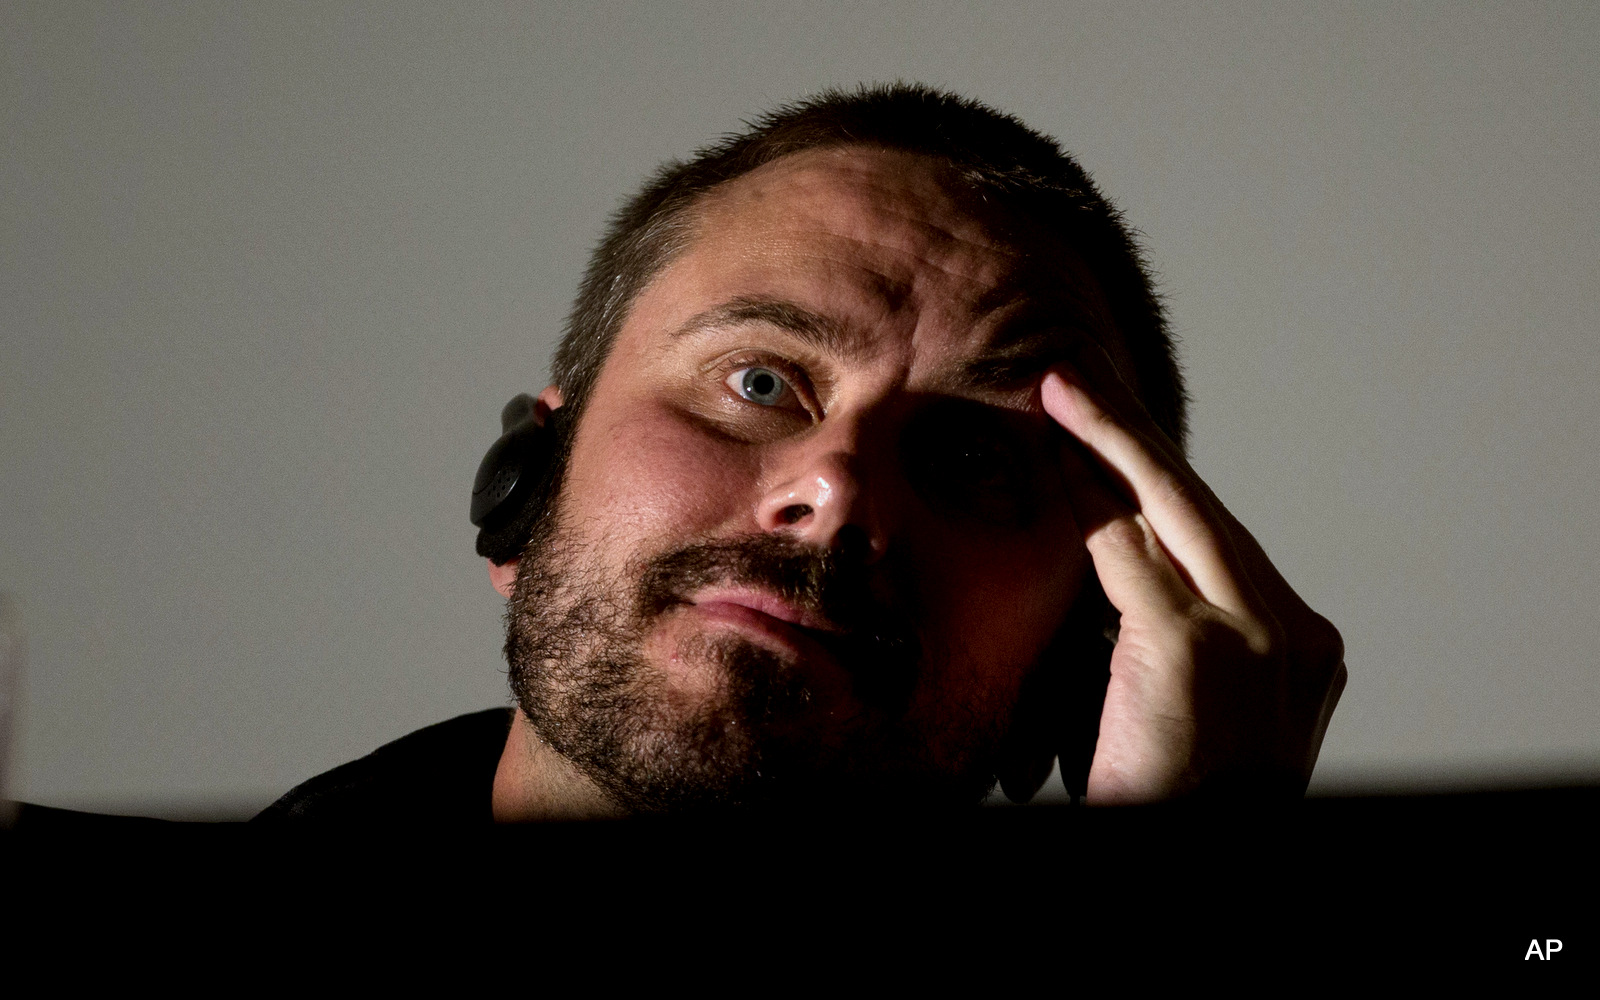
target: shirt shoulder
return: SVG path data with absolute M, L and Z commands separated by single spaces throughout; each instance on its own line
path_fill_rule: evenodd
M 511 726 L 513 709 L 499 708 L 464 715 L 426 727 L 383 746 L 364 757 L 335 768 L 298 785 L 255 817 L 254 822 L 312 821 L 351 824 L 457 825 L 491 823 L 493 779 Z

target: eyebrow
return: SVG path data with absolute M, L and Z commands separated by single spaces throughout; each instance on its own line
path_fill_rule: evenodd
M 786 301 L 760 297 L 739 297 L 694 315 L 671 334 L 675 339 L 711 329 L 751 324 L 764 324 L 781 329 L 820 351 L 839 356 L 852 357 L 866 354 L 867 345 L 861 339 L 850 335 L 844 325 L 835 320 Z
M 1064 359 L 1066 352 L 1056 337 L 1051 337 L 1042 333 L 1013 347 L 1009 347 L 963 363 L 952 381 L 958 386 L 983 391 L 1001 391 L 1018 388 L 1038 380 L 1048 368 Z
M 1048 308 L 1033 308 L 1008 320 L 997 333 L 993 342 L 982 356 L 964 362 L 952 380 L 955 385 L 976 390 L 1001 391 L 1016 389 L 1037 381 L 1047 369 L 1070 358 L 1073 352 L 1072 341 L 1078 337 L 1099 343 L 1092 316 L 1071 304 L 1054 303 Z

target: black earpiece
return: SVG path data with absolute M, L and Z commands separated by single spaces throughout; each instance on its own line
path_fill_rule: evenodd
M 554 484 L 550 481 L 566 439 L 568 416 L 565 406 L 551 411 L 542 427 L 536 419 L 536 399 L 521 393 L 506 404 L 501 413 L 502 436 L 487 450 L 475 477 L 470 510 L 470 522 L 480 529 L 476 546 L 478 554 L 501 564 L 519 555 L 531 523 L 530 514 L 540 506 L 530 502 L 545 495 Z

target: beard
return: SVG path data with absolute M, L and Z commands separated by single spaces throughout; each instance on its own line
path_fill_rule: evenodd
M 874 598 L 868 569 L 849 555 L 822 551 L 774 534 L 693 543 L 630 561 L 621 573 L 607 573 L 591 546 L 576 536 L 559 501 L 536 516 L 506 612 L 506 652 L 513 695 L 544 744 L 563 757 L 623 808 L 636 813 L 691 812 L 737 807 L 815 805 L 971 804 L 981 800 L 994 785 L 993 758 L 1004 726 L 958 706 L 948 706 L 935 725 L 917 721 L 916 700 L 948 651 L 927 658 L 910 613 Z M 815 637 L 849 679 L 842 713 L 806 664 L 729 633 L 690 633 L 677 641 L 674 660 L 706 679 L 690 693 L 646 654 L 647 639 L 699 589 L 720 585 L 751 586 L 774 593 L 832 627 Z M 952 748 L 951 732 L 965 734 Z

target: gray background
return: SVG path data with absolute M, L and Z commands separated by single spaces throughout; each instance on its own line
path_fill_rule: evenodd
M 1600 779 L 1599 587 L 1600 280 L 1600 8 L 1594 4 L 1392 5 L 877 4 L 797 4 L 140 4 L 4 3 L 0 324 L 0 578 L 31 637 L 12 764 L 15 795 L 40 803 L 180 815 L 246 813 L 311 774 L 450 714 L 505 702 L 499 610 L 465 520 L 467 486 L 505 398 L 539 387 L 584 259 L 607 213 L 658 161 L 686 153 L 766 108 L 826 85 L 907 78 L 948 86 L 1012 111 L 1072 149 L 1145 234 L 1183 341 L 1195 401 L 1194 461 L 1307 597 L 1345 631 L 1351 678 L 1314 787 L 1324 790 Z

